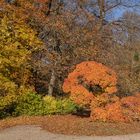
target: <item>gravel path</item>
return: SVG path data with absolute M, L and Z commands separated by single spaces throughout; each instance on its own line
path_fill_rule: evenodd
M 29 126 L 26 125 L 22 126 L 17 126 L 2 130 L 1 132 L 0 130 L 0 140 L 140 140 L 140 133 L 138 134 L 129 135 L 119 136 L 111 136 L 103 137 L 97 136 L 93 137 L 85 136 L 70 136 L 55 134 L 50 133 L 43 130 L 38 126 Z

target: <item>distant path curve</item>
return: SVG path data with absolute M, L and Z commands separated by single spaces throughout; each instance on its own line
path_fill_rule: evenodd
M 136 134 L 127 135 L 117 136 L 85 136 L 69 136 L 57 134 L 54 134 L 41 129 L 41 127 L 37 126 L 25 125 L 21 125 L 23 126 L 17 126 L 5 129 L 1 131 L 0 132 L 0 140 L 140 140 L 140 133 Z

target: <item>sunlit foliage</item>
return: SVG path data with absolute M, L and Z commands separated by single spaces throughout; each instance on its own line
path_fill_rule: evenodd
M 94 100 L 91 105 L 91 119 L 95 121 L 113 122 L 126 122 L 139 121 L 140 119 L 140 94 L 138 93 L 132 96 L 125 97 L 121 99 L 117 98 L 112 98 L 116 100 L 111 100 L 104 97 L 105 98 L 96 99 L 96 101 Z
M 86 105 L 86 104 L 90 104 L 93 99 L 97 96 L 99 95 L 110 94 L 115 93 L 117 90 L 116 85 L 117 81 L 117 77 L 115 72 L 109 68 L 101 64 L 94 61 L 85 61 L 87 62 L 83 62 L 77 65 L 75 70 L 73 72 L 69 74 L 67 79 L 65 79 L 63 86 L 63 88 L 64 92 L 69 93 L 71 97 L 76 103 Z
M 36 32 L 35 32 L 30 28 L 26 25 L 24 21 L 18 17 L 20 15 L 13 10 L 8 6 L 6 7 L 5 5 L 1 5 L 0 16 L 0 110 L 5 108 L 6 106 L 10 106 L 17 98 L 19 94 L 24 93 L 31 89 L 29 82 L 31 76 L 30 69 L 30 61 L 32 53 L 38 50 L 42 46 L 42 42 L 36 37 Z

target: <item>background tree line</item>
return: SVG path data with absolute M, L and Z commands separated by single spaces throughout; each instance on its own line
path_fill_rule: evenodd
M 95 60 L 113 68 L 118 73 L 119 85 L 118 83 L 119 90 L 119 94 L 123 95 L 132 93 L 139 90 L 140 80 L 140 48 L 139 35 L 140 31 L 139 26 L 140 15 L 136 12 L 132 11 L 127 11 L 118 19 L 110 19 L 112 12 L 115 8 L 123 7 L 134 8 L 136 9 L 139 5 L 138 1 L 104 0 L 27 0 L 0 0 L 1 24 L 1 42 L 1 46 L 4 50 L 0 52 L 2 57 L 0 62 L 7 66 L 1 65 L 0 74 L 5 76 L 9 81 L 14 83 L 18 87 L 22 87 L 26 82 L 27 87 L 34 87 L 34 90 L 41 94 L 45 95 L 47 94 L 56 96 L 62 94 L 62 84 L 68 73 L 74 69 L 75 64 L 79 63 L 86 60 Z M 3 53 L 7 52 L 3 38 L 7 41 L 7 38 L 18 40 L 14 29 L 8 29 L 11 22 L 18 26 L 22 25 L 20 32 L 26 32 L 21 39 L 16 45 L 12 40 L 12 46 L 17 48 L 12 49 L 13 53 L 19 54 L 21 52 L 22 58 L 20 55 L 16 55 L 16 61 L 10 58 L 8 53 L 7 57 L 12 62 L 5 62 L 5 58 L 7 59 Z M 29 57 L 29 60 L 22 49 L 23 46 Z M 21 63 L 25 58 L 26 63 L 22 65 L 17 63 L 17 62 Z M 27 44 L 31 45 L 32 49 L 26 48 Z M 19 69 L 12 65 L 13 62 L 16 66 L 19 66 Z M 1 93 L 3 93 L 3 86 L 1 86 Z M 6 36 L 4 37 L 3 30 L 5 30 Z M 15 34 L 13 35 L 7 37 L 7 34 Z M 4 88 L 4 93 L 8 91 L 6 86 L 6 91 Z M 14 78 L 9 77 L 13 74 Z M 41 43 L 38 47 L 38 42 Z M 33 39 L 34 34 L 36 37 Z M 7 27 L 3 27 L 7 25 Z

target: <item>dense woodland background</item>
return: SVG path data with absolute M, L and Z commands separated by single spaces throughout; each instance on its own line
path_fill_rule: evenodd
M 26 92 L 36 92 L 41 96 L 48 95 L 58 97 L 63 97 L 64 94 L 62 88 L 63 81 L 68 75 L 71 72 L 75 69 L 76 64 L 87 60 L 99 62 L 113 69 L 117 73 L 118 79 L 117 88 L 118 86 L 117 96 L 122 97 L 127 96 L 140 91 L 140 16 L 139 11 L 140 5 L 140 1 L 135 0 L 0 0 L 0 108 L 1 112 L 10 112 L 15 104 L 15 103 L 20 95 Z

